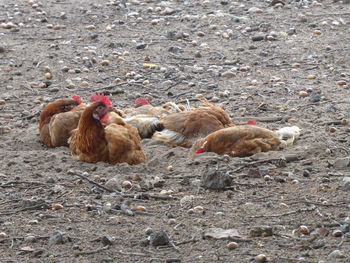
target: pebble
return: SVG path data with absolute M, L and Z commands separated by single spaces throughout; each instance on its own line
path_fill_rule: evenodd
M 0 105 L 4 105 L 6 103 L 5 100 L 0 100 Z
M 224 78 L 232 78 L 236 76 L 237 75 L 233 72 L 231 71 L 227 71 L 223 73 L 220 75 Z
M 312 80 L 316 79 L 316 76 L 314 75 L 309 75 L 308 74 L 307 79 Z
M 0 238 L 8 238 L 8 235 L 4 232 L 0 232 Z
M 263 13 L 263 10 L 259 8 L 255 7 L 252 7 L 248 9 L 248 12 L 251 13 L 257 13 L 258 14 Z
M 56 203 L 54 204 L 52 204 L 53 209 L 56 210 L 62 210 L 64 208 L 62 204 Z
M 150 234 L 150 244 L 154 246 L 163 246 L 168 245 L 170 241 L 167 232 L 163 230 L 164 231 L 158 232 L 154 232 Z
M 343 258 L 345 257 L 342 251 L 338 250 L 335 250 L 331 252 L 328 256 L 328 258 Z
M 271 226 L 254 226 L 250 231 L 250 236 L 253 237 L 263 237 L 272 236 L 273 234 L 273 230 Z
M 202 174 L 201 179 L 200 186 L 206 189 L 219 190 L 223 190 L 227 187 L 228 187 L 232 185 L 232 178 L 229 174 L 226 169 L 207 168 L 205 172 Z
M 120 191 L 121 190 L 119 184 L 120 183 L 116 180 L 118 179 L 112 178 L 110 179 L 105 183 L 105 187 L 107 187 L 107 188 L 112 190 L 116 190 Z
M 86 29 L 90 30 L 94 30 L 96 27 L 93 25 L 89 25 L 85 27 L 87 28 Z
M 333 237 L 342 237 L 343 236 L 343 232 L 341 230 L 337 229 L 333 231 L 332 234 Z
M 238 243 L 234 242 L 230 242 L 229 245 L 228 243 L 226 247 L 230 250 L 232 250 L 238 248 L 239 244 L 238 246 Z
M 49 240 L 49 244 L 63 244 L 67 242 L 68 240 L 68 238 L 64 236 L 64 235 L 61 231 L 58 231 L 54 232 L 51 236 Z
M 257 255 L 254 259 L 255 262 L 258 263 L 262 263 L 267 262 L 267 258 L 266 255 L 262 254 L 258 254 L 260 255 Z
M 338 84 L 336 85 L 343 86 L 347 84 L 346 81 L 341 80 L 336 82 Z
M 257 42 L 255 41 L 260 41 L 264 40 L 264 36 L 258 35 L 259 36 L 254 36 L 250 39 L 252 39 L 252 41 Z
M 303 225 L 301 225 L 298 229 L 299 232 L 306 235 L 310 233 L 310 232 L 307 226 Z
M 102 66 L 108 66 L 110 63 L 110 61 L 108 60 L 103 60 L 101 63 Z
M 36 241 L 36 237 L 34 235 L 30 234 L 28 234 L 24 239 L 24 241 L 31 243 Z
M 46 72 L 48 73 L 45 73 L 45 78 L 48 79 L 52 79 L 52 76 L 50 72 Z
M 300 97 L 307 97 L 309 95 L 308 92 L 304 91 L 300 91 L 299 94 Z
M 145 49 L 147 45 L 148 44 L 141 42 L 143 43 L 140 43 L 136 44 L 136 49 Z

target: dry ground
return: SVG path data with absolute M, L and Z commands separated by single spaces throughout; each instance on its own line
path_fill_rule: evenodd
M 269 1 L 151 1 L 102 1 L 80 0 L 17 1 L 1 0 L 0 5 L 0 165 L 0 262 L 251 262 L 258 254 L 266 254 L 268 262 L 350 262 L 349 224 L 349 151 L 349 114 L 350 52 L 350 5 L 339 1 L 287 1 L 282 8 L 269 6 Z M 40 141 L 38 134 L 38 117 L 43 105 L 56 99 L 78 94 L 87 101 L 94 91 L 108 92 L 114 105 L 121 108 L 132 105 L 136 96 L 146 96 L 155 105 L 169 101 L 198 105 L 198 93 L 224 106 L 234 121 L 256 120 L 261 126 L 273 129 L 294 124 L 302 128 L 302 134 L 295 145 L 285 150 L 244 158 L 232 158 L 206 153 L 188 160 L 188 149 L 174 148 L 149 140 L 142 141 L 148 160 L 147 164 L 131 167 L 127 165 L 90 164 L 74 161 L 67 148 L 46 149 Z M 199 180 L 208 168 L 226 169 L 235 178 L 233 189 L 221 192 L 210 191 L 199 188 Z M 115 177 L 118 187 L 122 181 L 131 179 L 133 186 L 124 198 L 100 188 Z M 166 230 L 172 244 L 158 247 L 145 244 L 146 232 Z M 217 240 L 203 235 L 211 228 L 236 229 L 239 234 L 229 240 Z M 251 231 L 258 226 L 272 227 L 272 235 L 257 236 Z M 51 68 L 52 80 L 45 79 L 45 67 Z M 225 246 L 233 240 L 239 246 L 231 251 Z M 299 227 L 305 225 L 310 233 L 300 234 Z M 137 211 L 138 206 L 145 206 L 146 212 Z M 63 209 L 55 210 L 56 203 L 62 205 Z M 170 172 L 165 169 L 170 165 L 174 168 Z M 132 181 L 137 176 L 141 181 Z

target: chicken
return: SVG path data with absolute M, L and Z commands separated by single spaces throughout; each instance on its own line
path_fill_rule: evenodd
M 289 144 L 282 144 L 285 145 L 291 145 L 298 136 L 300 130 L 297 126 L 283 128 L 275 132 L 264 128 L 253 125 L 242 125 L 223 129 L 222 129 L 212 133 L 205 138 L 200 139 L 195 142 L 191 148 L 189 156 L 192 157 L 196 154 L 204 152 L 214 152 L 220 155 L 226 154 L 239 157 L 249 156 L 257 153 L 278 150 L 283 142 L 282 138 L 286 136 L 289 140 Z M 293 141 L 289 139 L 293 137 Z
M 75 95 L 70 99 L 63 99 L 57 100 L 47 105 L 44 109 L 40 116 L 39 130 L 41 139 L 45 145 L 49 147 L 68 146 L 67 140 L 68 140 L 71 131 L 77 127 L 81 115 L 86 106 L 81 100 L 79 96 Z
M 146 115 L 150 117 L 154 117 L 159 118 L 166 116 L 172 113 L 181 112 L 185 109 L 182 105 L 176 105 L 176 104 L 172 102 L 168 102 L 160 106 L 155 107 L 149 104 L 149 103 L 146 99 L 142 98 L 139 98 L 135 100 L 135 107 L 133 108 L 128 108 L 124 110 L 125 116 L 129 117 L 133 116 L 142 115 Z
M 193 110 L 171 114 L 160 119 L 160 125 L 165 129 L 160 132 L 155 132 L 151 139 L 164 141 L 173 146 L 191 147 L 194 140 L 206 136 L 215 131 L 234 125 L 222 106 L 217 106 L 204 99 L 204 103 L 198 108 Z
M 102 94 L 94 94 L 91 99 L 93 103 L 85 109 L 79 121 L 78 128 L 72 131 L 72 134 L 68 141 L 73 158 L 83 161 L 92 163 L 101 162 L 107 162 L 111 164 L 121 163 L 125 162 L 131 165 L 138 164 L 146 162 L 146 157 L 141 147 L 141 139 L 136 128 L 125 122 L 118 114 L 112 113 L 108 113 L 111 104 L 108 98 Z M 114 117 L 108 120 L 110 114 Z
M 159 118 L 170 114 L 176 112 L 181 112 L 185 108 L 181 105 L 179 106 L 172 102 L 168 102 L 160 106 L 155 107 L 149 104 L 147 100 L 143 98 L 139 98 L 135 100 L 135 107 L 126 109 L 122 111 L 114 109 L 113 111 L 123 117 L 123 120 L 129 124 L 137 128 L 139 132 L 140 138 L 150 138 L 156 130 L 161 130 L 159 122 Z

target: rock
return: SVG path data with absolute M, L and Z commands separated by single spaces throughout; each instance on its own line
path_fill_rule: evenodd
M 139 43 L 136 45 L 136 49 L 145 49 L 147 46 L 147 44 L 142 42 L 143 43 Z
M 231 71 L 227 71 L 221 74 L 221 76 L 225 78 L 232 78 L 236 76 L 237 75 L 233 72 Z
M 252 39 L 252 41 L 257 42 L 255 41 L 260 41 L 264 40 L 264 36 L 258 35 L 259 36 L 254 36 L 250 39 Z
M 350 190 L 350 177 L 344 177 L 343 179 L 343 183 L 342 190 L 346 191 Z
M 335 168 L 339 169 L 348 167 L 350 164 L 350 157 L 345 157 L 347 158 L 340 158 L 335 161 L 333 165 Z
M 108 245 L 112 245 L 114 242 L 114 238 L 111 236 L 107 234 L 108 235 L 103 236 L 101 240 L 101 242 L 104 243 L 102 244 L 106 246 Z
M 224 240 L 232 238 L 244 238 L 238 233 L 237 229 L 229 229 L 215 228 L 211 228 L 207 230 L 204 233 L 203 237 L 206 238 L 211 238 L 220 240 Z
M 219 190 L 224 190 L 228 187 L 232 186 L 232 182 L 233 178 L 229 175 L 226 169 L 208 168 L 207 168 L 205 172 L 202 174 L 200 186 L 206 189 Z
M 272 227 L 268 226 L 254 226 L 250 231 L 250 236 L 253 237 L 264 237 L 271 236 L 273 235 L 273 231 Z
M 177 46 L 172 46 L 168 48 L 168 51 L 174 53 L 180 53 L 184 52 L 182 48 Z
M 338 250 L 335 250 L 331 252 L 328 256 L 328 258 L 335 258 L 333 259 L 338 258 L 345 258 L 345 257 L 342 251 Z
M 166 8 L 162 11 L 161 10 L 160 15 L 171 15 L 175 13 L 176 11 L 173 9 L 168 7 Z
M 68 237 L 66 237 L 61 231 L 58 231 L 54 232 L 51 236 L 49 240 L 49 244 L 52 245 L 63 244 L 67 242 L 68 242 Z
M 105 184 L 105 187 L 111 190 L 114 190 L 121 191 L 120 183 L 119 183 L 117 179 L 113 178 L 109 179 Z
M 164 231 L 158 232 L 153 232 L 150 236 L 150 244 L 154 246 L 164 246 L 169 244 L 169 237 L 166 231 L 162 230 Z

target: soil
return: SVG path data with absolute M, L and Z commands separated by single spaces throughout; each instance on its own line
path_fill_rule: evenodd
M 92 1 L 88 0 L 6 1 L 0 2 L 0 163 L 0 262 L 253 262 L 259 254 L 264 254 L 269 262 L 350 262 L 349 205 L 349 135 L 350 31 L 350 5 L 344 1 L 285 1 L 270 6 L 270 1 L 154 1 Z M 121 108 L 130 107 L 139 95 L 148 98 L 154 106 L 170 101 L 197 106 L 201 95 L 224 106 L 234 122 L 256 121 L 260 126 L 274 130 L 286 126 L 296 125 L 301 128 L 301 135 L 294 145 L 281 151 L 264 153 L 245 158 L 234 158 L 208 153 L 199 154 L 193 159 L 188 159 L 188 149 L 176 148 L 148 139 L 141 142 L 148 159 L 146 164 L 134 166 L 85 163 L 73 160 L 67 147 L 49 149 L 40 142 L 38 130 L 38 117 L 44 105 L 56 99 L 79 94 L 86 102 L 96 90 L 108 94 L 114 106 Z M 221 170 L 233 178 L 233 186 L 223 191 L 200 188 L 200 178 L 210 170 Z M 148 239 L 163 231 L 167 232 L 163 242 L 148 244 Z M 231 231 L 231 235 L 218 237 L 209 233 L 214 227 Z M 129 189 L 122 189 L 121 185 L 127 179 L 133 186 Z M 46 71 L 51 71 L 52 78 L 45 78 Z M 123 192 L 107 191 L 111 188 Z

